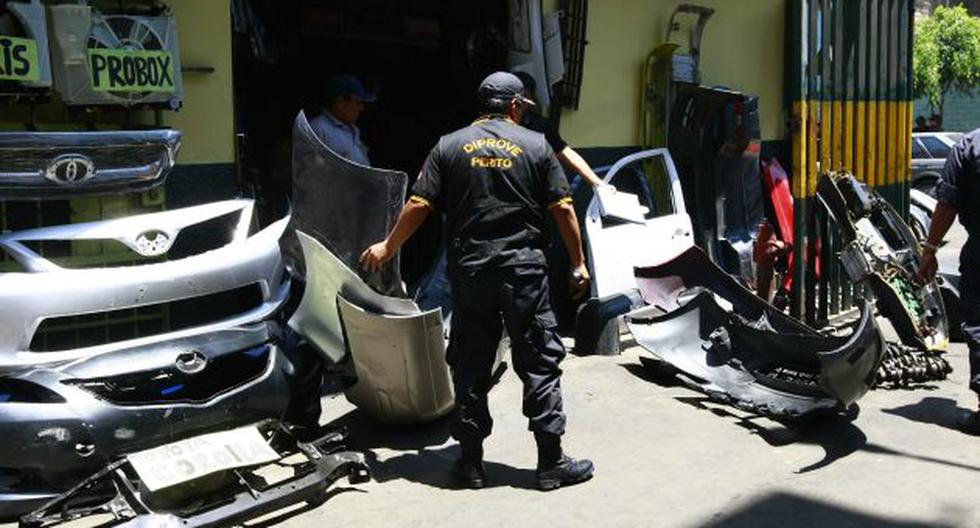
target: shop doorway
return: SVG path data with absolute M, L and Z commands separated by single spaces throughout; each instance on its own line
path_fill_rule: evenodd
M 234 87 L 240 170 L 245 184 L 253 188 L 266 215 L 282 215 L 289 192 L 291 125 L 298 111 L 304 110 L 311 119 L 323 110 L 323 83 L 331 74 L 348 73 L 355 75 L 379 98 L 363 112 L 358 123 L 373 166 L 407 172 L 412 183 L 428 152 L 440 136 L 473 120 L 476 113 L 474 94 L 480 80 L 489 73 L 506 67 L 508 8 L 506 0 L 492 0 L 474 3 L 434 0 L 406 1 L 388 0 L 308 0 L 285 2 L 278 0 L 232 0 Z M 429 266 L 439 246 L 438 218 L 430 220 L 402 256 L 405 279 L 410 281 Z

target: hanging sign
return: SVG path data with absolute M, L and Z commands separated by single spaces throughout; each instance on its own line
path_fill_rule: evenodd
M 153 51 L 98 48 L 88 48 L 88 54 L 92 89 L 96 91 L 127 92 L 175 92 L 173 55 L 167 51 Z
M 31 39 L 4 36 L 0 34 L 0 80 L 9 80 L 33 82 L 40 79 L 40 66 L 36 42 Z

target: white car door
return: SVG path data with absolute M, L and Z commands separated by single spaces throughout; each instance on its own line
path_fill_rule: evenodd
M 586 248 L 593 278 L 591 296 L 600 298 L 637 289 L 633 267 L 660 264 L 679 254 L 694 243 L 692 224 L 684 203 L 679 177 L 667 149 L 653 149 L 632 154 L 617 161 L 606 174 L 604 181 L 615 186 L 619 194 L 632 194 L 644 209 L 643 223 L 624 220 L 603 213 L 598 199 L 593 197 L 586 214 L 585 225 L 587 239 Z

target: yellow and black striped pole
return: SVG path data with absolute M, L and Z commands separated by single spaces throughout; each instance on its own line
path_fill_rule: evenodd
M 814 323 L 851 307 L 852 293 L 835 258 L 840 246 L 828 219 L 814 202 L 815 187 L 822 171 L 847 170 L 885 196 L 903 215 L 907 215 L 912 115 L 911 60 L 914 0 L 791 0 L 787 28 L 787 104 L 791 125 L 789 130 L 792 161 L 792 190 L 794 198 L 794 225 L 793 314 Z

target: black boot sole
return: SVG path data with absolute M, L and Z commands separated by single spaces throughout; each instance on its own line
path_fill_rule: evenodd
M 540 491 L 551 491 L 564 486 L 569 486 L 581 483 L 589 480 L 594 476 L 591 472 L 584 476 L 576 479 L 569 480 L 553 479 L 538 479 L 538 487 Z
M 481 489 L 485 487 L 485 481 L 482 479 L 472 479 L 458 475 L 453 476 L 463 489 Z

